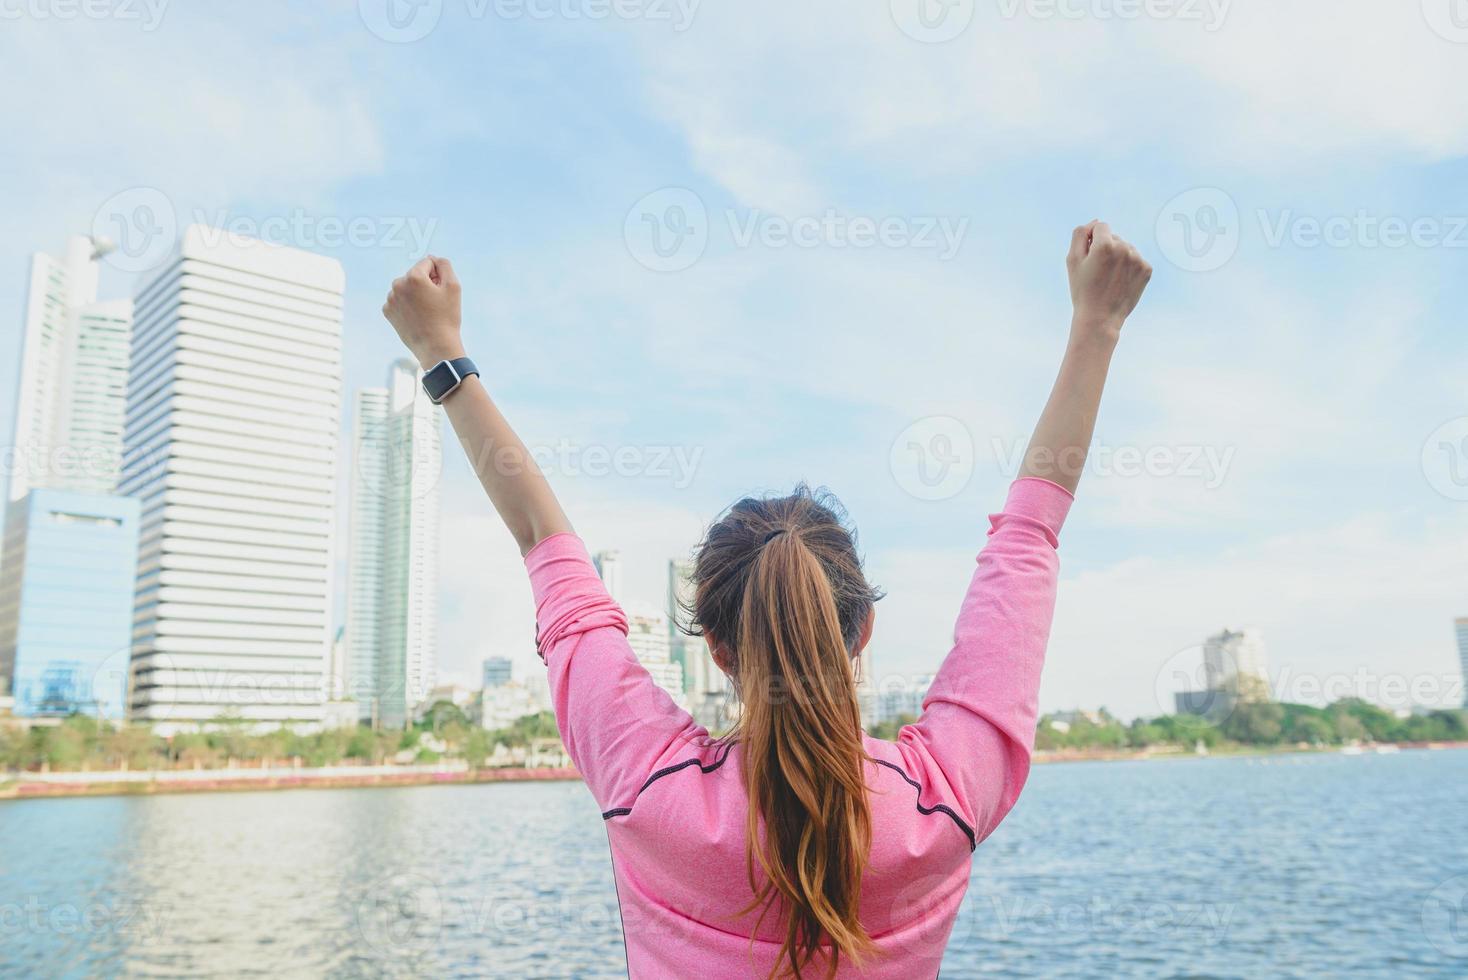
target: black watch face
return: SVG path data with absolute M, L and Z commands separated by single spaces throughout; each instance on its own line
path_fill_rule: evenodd
M 422 382 L 425 390 L 432 401 L 438 402 L 456 386 L 460 379 L 448 361 L 444 361 L 436 365 L 424 374 Z

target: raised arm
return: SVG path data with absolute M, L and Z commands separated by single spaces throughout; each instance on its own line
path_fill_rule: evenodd
M 668 759 L 681 760 L 684 747 L 707 734 L 658 687 L 628 645 L 628 617 L 606 590 L 543 474 L 477 378 L 471 376 L 443 400 L 443 405 L 480 480 L 525 557 L 535 603 L 537 651 L 546 663 L 554 710 L 565 747 L 604 811 L 611 813 L 631 805 L 646 777 Z M 449 261 L 430 256 L 395 281 L 382 311 L 424 369 L 465 354 L 460 335 L 460 284 Z
M 1133 246 L 1113 234 L 1105 222 L 1094 221 L 1075 229 L 1066 261 L 1073 305 L 1073 317 L 1066 351 L 1052 392 L 1032 435 L 1020 475 L 1045 478 L 1074 494 L 1084 467 L 1109 366 L 1123 324 L 1137 304 L 1153 271 Z
M 443 408 L 491 501 L 525 556 L 541 540 L 572 529 L 555 495 L 528 450 L 496 406 L 478 377 L 470 376 L 443 401 Z M 466 356 L 461 337 L 460 285 L 449 260 L 430 256 L 415 264 L 406 275 L 394 281 L 382 311 L 425 371 L 441 361 Z
M 1110 360 L 1123 323 L 1138 301 L 1152 271 L 1131 246 L 1114 236 L 1105 224 L 1094 222 L 1076 229 L 1067 261 L 1074 312 L 1069 339 L 1055 386 L 1035 430 L 1021 471 L 1001 512 L 992 515 L 988 542 L 981 554 L 958 617 L 953 646 L 926 696 L 922 719 L 900 732 L 899 747 L 907 764 L 935 794 L 949 796 L 981 840 L 1013 806 L 1027 777 L 1035 730 L 1040 676 L 1054 608 L 1058 567 L 1058 537 L 1083 468 Z

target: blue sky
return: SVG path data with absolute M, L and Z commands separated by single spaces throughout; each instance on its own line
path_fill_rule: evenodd
M 286 228 L 276 239 L 339 257 L 348 273 L 345 364 L 349 388 L 379 383 L 398 348 L 378 309 L 389 282 L 427 246 L 454 258 L 465 283 L 468 344 L 506 410 L 534 446 L 627 452 L 632 475 L 558 475 L 557 484 L 589 545 L 623 550 L 631 593 L 661 602 L 666 559 L 687 551 L 708 519 L 740 494 L 808 481 L 834 489 L 858 522 L 872 577 L 887 589 L 873 645 L 877 674 L 928 672 L 944 654 L 972 558 L 1054 374 L 1069 317 L 1062 259 L 1073 225 L 1100 216 L 1150 256 L 1158 272 L 1124 336 L 1098 430 L 1098 452 L 1064 537 L 1061 596 L 1042 707 L 1107 706 L 1125 715 L 1156 713 L 1193 646 L 1224 625 L 1262 629 L 1282 694 L 1300 701 L 1353 689 L 1394 705 L 1461 696 L 1450 618 L 1468 614 L 1468 403 L 1463 270 L 1468 251 L 1468 40 L 1443 3 L 1157 1 L 1143 17 L 1116 0 L 960 0 L 917 20 L 917 0 L 864 4 L 622 0 L 445 1 L 397 9 L 414 42 L 384 27 L 385 1 L 149 7 L 118 2 L 87 18 L 42 1 L 5 20 L 0 58 L 13 97 L 0 107 L 6 206 L 0 210 L 0 303 L 19 323 L 28 253 L 87 230 L 115 194 L 153 194 L 178 219 Z M 450 459 L 443 479 L 445 539 L 442 675 L 472 679 L 483 656 L 507 652 L 533 670 L 531 607 L 515 552 L 461 460 Z M 955 460 L 946 484 L 924 485 L 911 444 Z M 331 243 L 329 222 L 359 222 L 357 245 Z M 134 275 L 110 268 L 104 293 L 130 292 Z

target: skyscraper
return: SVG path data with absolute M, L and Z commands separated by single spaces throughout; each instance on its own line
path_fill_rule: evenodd
M 70 238 L 63 256 L 35 253 L 32 260 L 16 396 L 14 439 L 11 449 L 8 501 L 20 500 L 33 487 L 101 494 L 112 494 L 119 476 L 133 304 L 127 299 L 97 302 L 98 259 L 108 247 L 79 236 Z
M 482 687 L 487 688 L 501 687 L 510 683 L 512 676 L 512 662 L 509 658 L 501 657 L 491 657 L 484 660 L 482 666 Z
M 1204 669 L 1207 689 L 1211 691 L 1227 691 L 1242 701 L 1269 701 L 1272 697 L 1265 644 L 1259 632 L 1251 627 L 1240 631 L 1223 630 L 1205 641 L 1203 653 Z
M 17 713 L 62 715 L 80 711 L 116 719 L 122 717 L 138 531 L 138 504 L 113 495 L 119 469 L 127 379 L 131 305 L 127 300 L 97 302 L 98 260 L 107 245 L 74 236 L 61 257 L 38 253 L 32 257 L 15 399 L 15 431 L 5 464 L 9 475 L 3 551 L 0 555 L 0 695 L 13 694 Z
M 262 727 L 320 724 L 328 652 L 337 441 L 340 409 L 343 271 L 334 259 L 190 225 L 171 258 L 136 294 L 121 492 L 138 498 L 142 511 L 131 671 L 130 713 L 166 733 L 229 717 Z
M 352 693 L 359 703 L 359 717 L 390 727 L 403 727 L 436 681 L 439 499 L 438 485 L 441 469 L 441 411 L 429 401 L 421 386 L 418 365 L 404 358 L 391 364 L 386 387 L 359 390 L 355 401 L 348 625 Z
M 648 670 L 656 684 L 661 688 L 681 707 L 689 703 L 684 688 L 683 667 L 672 661 L 667 618 L 654 609 L 639 609 L 628 610 L 628 641 L 639 662 Z
M 611 598 L 619 604 L 625 604 L 625 598 L 622 591 L 622 570 L 620 553 L 615 550 L 603 550 L 597 552 L 593 557 L 593 563 Z
M 693 561 L 674 559 L 668 562 L 667 613 L 673 661 L 682 664 L 690 711 L 698 723 L 712 730 L 727 723 L 727 709 L 730 703 L 728 678 L 715 662 L 704 638 L 687 635 L 693 596 Z
M 1460 662 L 1461 679 L 1464 686 L 1463 701 L 1464 707 L 1468 707 L 1468 617 L 1460 617 L 1455 620 L 1455 627 L 1457 646 Z

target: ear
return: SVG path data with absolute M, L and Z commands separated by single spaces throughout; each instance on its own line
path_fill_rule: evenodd
M 859 656 L 867 646 L 871 638 L 874 628 L 876 607 L 874 603 L 870 609 L 857 640 L 852 656 Z
M 716 642 L 712 636 L 705 634 L 704 638 L 712 658 L 721 671 L 727 674 L 731 673 L 729 664 L 730 660 L 727 649 L 723 644 Z

